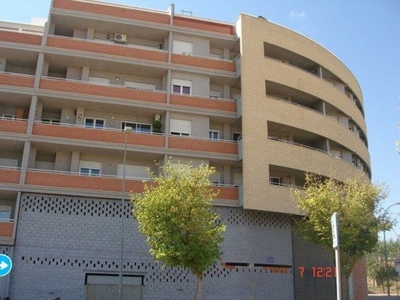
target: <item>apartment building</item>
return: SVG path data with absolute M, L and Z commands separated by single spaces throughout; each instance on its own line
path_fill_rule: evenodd
M 217 170 L 211 179 L 219 193 L 214 205 L 228 227 L 222 247 L 223 257 L 204 276 L 203 299 L 320 299 L 335 299 L 335 279 L 332 273 L 317 276 L 315 269 L 333 270 L 334 264 L 332 255 L 298 237 L 293 230 L 292 219 L 300 214 L 291 197 L 291 189 L 303 187 L 306 171 L 343 180 L 361 171 L 370 178 L 370 160 L 368 152 L 362 93 L 357 80 L 342 62 L 325 48 L 304 36 L 260 17 L 241 14 L 234 24 L 175 14 L 173 4 L 165 12 L 88 0 L 52 0 L 48 21 L 44 27 L 0 22 L 0 252 L 12 257 L 13 267 L 11 274 L 0 278 L 0 297 L 10 296 L 14 299 L 117 299 L 120 262 L 120 245 L 123 238 L 123 299 L 189 299 L 194 292 L 196 279 L 186 270 L 179 268 L 164 268 L 149 255 L 144 236 L 140 235 L 129 205 L 123 207 L 121 199 L 130 193 L 141 193 L 148 169 L 158 172 L 154 161 L 164 164 L 167 159 L 207 163 Z M 356 299 L 366 299 L 365 269 L 361 262 L 354 272 L 351 289 Z M 121 218 L 124 218 L 124 237 L 121 236 Z M 131 133 L 124 132 L 125 125 L 133 128 Z

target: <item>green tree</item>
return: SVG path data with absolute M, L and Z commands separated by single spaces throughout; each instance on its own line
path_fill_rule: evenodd
M 367 261 L 367 267 L 368 277 L 376 282 L 377 285 L 382 287 L 382 292 L 385 293 L 385 285 L 387 288 L 387 276 L 389 276 L 389 280 L 396 280 L 397 274 L 395 271 L 394 263 L 394 259 L 400 257 L 400 245 L 398 241 L 390 240 L 386 242 L 386 248 L 388 259 L 388 269 L 386 268 L 385 257 L 385 248 L 383 242 L 378 242 L 374 250 L 366 255 Z
M 332 244 L 331 215 L 336 211 L 338 215 L 339 239 L 341 258 L 341 266 L 344 276 L 343 286 L 344 296 L 348 297 L 348 279 L 357 261 L 367 253 L 372 251 L 378 241 L 378 232 L 381 231 L 385 219 L 380 208 L 380 203 L 386 196 L 381 186 L 376 186 L 364 180 L 361 174 L 349 179 L 344 182 L 339 182 L 331 177 L 325 178 L 307 173 L 306 178 L 305 190 L 295 190 L 294 195 L 296 201 L 304 216 L 297 221 L 298 229 L 301 235 L 306 239 L 314 243 L 321 245 L 329 251 L 333 251 Z
M 150 247 L 150 253 L 156 260 L 162 262 L 164 266 L 188 268 L 197 278 L 197 285 L 195 299 L 200 299 L 203 273 L 221 257 L 220 244 L 223 239 L 222 234 L 225 230 L 225 225 L 219 222 L 219 215 L 212 210 L 212 199 L 216 196 L 211 187 L 209 176 L 214 172 L 213 168 L 203 165 L 196 168 L 191 164 L 174 164 L 169 160 L 161 169 L 161 175 L 150 174 L 152 181 L 145 184 L 144 194 L 133 197 L 134 207 L 134 213 L 139 225 L 139 231 L 146 236 L 146 240 Z

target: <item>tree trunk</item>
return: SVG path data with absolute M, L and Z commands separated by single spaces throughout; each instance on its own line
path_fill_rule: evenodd
M 200 300 L 202 286 L 202 282 L 203 276 L 202 274 L 198 274 L 196 275 L 197 279 L 197 285 L 196 289 L 195 300 Z

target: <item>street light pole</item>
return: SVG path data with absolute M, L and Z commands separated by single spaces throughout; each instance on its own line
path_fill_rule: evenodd
M 122 296 L 123 276 L 123 262 L 124 240 L 124 223 L 125 201 L 125 187 L 126 165 L 126 160 L 127 144 L 127 140 L 128 134 L 132 132 L 132 127 L 128 126 L 125 126 L 124 131 L 125 135 L 124 146 L 123 165 L 122 184 L 122 190 L 121 213 L 121 230 L 120 253 L 119 276 L 119 277 L 118 300 L 122 300 Z
M 384 245 L 385 263 L 386 273 L 387 291 L 389 297 L 390 295 L 389 276 L 388 258 L 387 251 L 386 240 L 386 236 L 385 231 L 386 233 L 386 229 L 385 227 L 383 233 L 384 241 Z M 395 203 L 386 208 L 384 212 L 384 216 L 386 214 L 389 208 L 396 205 L 400 205 L 400 202 L 396 202 L 398 203 Z

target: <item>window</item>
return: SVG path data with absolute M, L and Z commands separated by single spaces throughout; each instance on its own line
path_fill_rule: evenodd
M 275 185 L 281 185 L 282 181 L 281 183 L 281 178 L 279 177 L 270 177 L 270 184 Z
M 212 140 L 219 140 L 220 138 L 220 131 L 218 130 L 210 130 L 209 133 L 209 138 Z
M 155 85 L 153 84 L 140 83 L 136 82 L 125 81 L 124 85 L 126 86 L 124 87 L 130 88 L 142 90 L 154 91 L 155 89 Z
M 188 55 L 192 54 L 193 50 L 193 43 L 189 42 L 181 41 L 177 40 L 173 40 L 173 53 L 179 54 Z
M 89 118 L 85 118 L 85 127 L 87 128 L 104 129 L 104 121 L 103 119 Z
M 210 98 L 217 99 L 219 99 L 221 97 L 221 93 L 218 91 L 210 91 Z
M 220 172 L 213 172 L 215 173 L 211 174 L 209 180 L 210 178 L 211 183 L 215 185 L 219 185 L 221 182 L 220 178 L 221 178 Z
M 108 85 L 110 84 L 110 80 L 109 78 L 105 78 L 90 76 L 89 78 L 89 82 L 94 83 L 96 83 L 102 85 Z
M 242 138 L 242 134 L 237 132 L 233 133 L 233 140 L 236 141 L 240 140 Z
M 59 119 L 43 118 L 42 117 L 42 122 L 47 124 L 51 124 L 56 125 L 60 124 L 60 120 Z
M 186 94 L 190 95 L 191 93 L 192 83 L 191 81 L 175 79 L 172 79 L 172 91 L 173 93 L 182 94 Z
M 133 127 L 132 128 L 133 132 L 140 133 L 151 133 L 152 129 L 152 124 L 140 123 L 122 122 L 122 130 L 127 126 Z
M 175 119 L 171 119 L 170 122 L 170 133 L 171 135 L 190 136 L 191 134 L 191 121 Z
M 135 165 L 125 165 L 125 177 L 128 178 L 132 178 L 149 179 L 149 176 L 148 171 L 149 167 L 145 166 Z M 119 177 L 123 177 L 123 164 L 118 164 L 117 172 L 117 176 Z
M 0 221 L 9 221 L 11 218 L 11 206 L 0 206 Z
M 101 168 L 102 164 L 97 162 L 83 161 L 81 161 L 79 165 L 79 174 L 81 175 L 92 176 L 96 176 L 96 177 L 100 176 L 101 172 Z
M 11 114 L 5 113 L 2 115 L 3 118 L 11 120 L 15 120 L 16 119 L 16 115 L 15 114 Z

